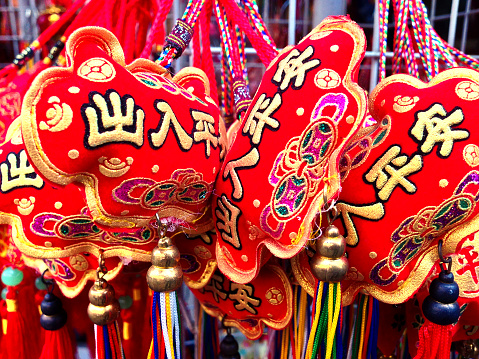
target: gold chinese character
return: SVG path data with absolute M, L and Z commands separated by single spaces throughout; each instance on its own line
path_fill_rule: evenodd
M 223 283 L 224 279 L 221 275 L 214 273 L 216 274 L 213 274 L 210 280 L 205 287 L 200 290 L 201 293 L 207 292 L 211 292 L 216 302 L 219 302 L 219 297 L 223 300 L 227 300 L 227 292 L 225 292 L 223 288 Z
M 149 130 L 148 133 L 150 141 L 151 146 L 155 148 L 161 147 L 164 143 L 167 137 L 171 125 L 173 130 L 173 131 L 181 148 L 186 151 L 192 148 L 193 140 L 187 132 L 183 128 L 177 119 L 172 109 L 169 104 L 163 101 L 157 101 L 155 107 L 157 112 L 161 114 L 161 124 L 155 129 Z
M 138 147 L 143 146 L 143 135 L 145 114 L 141 107 L 136 105 L 134 100 L 131 96 L 126 95 L 121 98 L 116 91 L 108 90 L 104 96 L 99 93 L 95 93 L 91 98 L 90 102 L 82 107 L 82 112 L 86 123 L 87 131 L 86 135 L 88 146 L 94 147 L 113 142 L 128 142 Z
M 195 127 L 196 131 L 194 133 L 194 141 L 197 143 L 205 140 L 206 152 L 206 156 L 209 157 L 211 153 L 211 147 L 212 145 L 215 149 L 218 145 L 218 138 L 215 134 L 215 130 L 214 127 L 215 121 L 214 117 L 209 114 L 199 111 L 192 111 L 192 115 L 193 119 L 197 122 Z
M 385 202 L 389 197 L 394 189 L 399 185 L 403 187 L 406 192 L 411 193 L 415 193 L 417 187 L 405 177 L 419 171 L 422 167 L 422 159 L 420 155 L 415 155 L 408 163 L 408 158 L 406 155 L 398 156 L 401 149 L 399 146 L 395 145 L 390 148 L 372 167 L 366 175 L 365 178 L 370 183 L 375 182 L 375 187 L 379 190 L 378 197 Z
M 475 325 L 463 325 L 463 329 L 465 330 L 467 335 L 470 336 L 474 335 L 479 329 L 479 326 Z
M 234 305 L 238 311 L 246 310 L 252 314 L 257 314 L 257 310 L 253 307 L 258 307 L 262 301 L 258 298 L 254 297 L 254 289 L 252 285 L 248 284 L 240 284 L 232 282 L 230 284 L 230 291 L 229 298 L 236 302 Z
M 454 141 L 467 139 L 469 136 L 469 131 L 458 129 L 451 129 L 452 126 L 462 123 L 464 119 L 464 114 L 459 107 L 449 114 L 445 110 L 441 104 L 435 104 L 426 111 L 416 113 L 417 120 L 414 126 L 411 130 L 411 135 L 421 142 L 420 150 L 425 154 L 430 153 L 435 145 L 439 142 L 438 154 L 442 157 L 447 157 L 452 153 Z
M 351 215 L 371 220 L 377 220 L 381 219 L 384 215 L 384 205 L 381 203 L 375 203 L 370 205 L 360 206 L 354 206 L 354 205 L 342 202 L 338 202 L 336 206 L 339 213 L 341 213 L 344 225 L 347 235 L 345 238 L 347 244 L 351 246 L 358 245 L 359 239 L 356 228 L 352 219 Z
M 266 94 L 262 94 L 258 99 L 255 104 L 245 123 L 243 130 L 243 133 L 250 136 L 252 144 L 260 144 L 265 125 L 266 125 L 273 129 L 277 129 L 279 126 L 279 122 L 271 116 L 278 109 L 282 102 L 281 96 L 278 92 L 273 98 L 266 98 Z
M 234 199 L 239 200 L 243 197 L 243 189 L 242 184 L 238 175 L 237 171 L 242 169 L 255 167 L 259 160 L 259 153 L 256 148 L 252 148 L 247 154 L 242 157 L 238 159 L 229 161 L 226 165 L 223 174 L 223 179 L 230 177 L 232 183 L 233 189 L 232 195 Z
M 279 85 L 280 90 L 283 91 L 287 88 L 293 79 L 295 80 L 291 88 L 298 89 L 304 84 L 306 73 L 307 71 L 311 70 L 320 65 L 321 61 L 318 59 L 314 59 L 307 61 L 314 53 L 314 48 L 310 44 L 302 53 L 296 49 L 292 50 L 286 57 L 279 62 L 277 70 L 272 79 L 273 83 Z
M 21 150 L 18 155 L 12 152 L 8 154 L 7 161 L 5 161 L 0 164 L 1 180 L 0 190 L 4 193 L 15 188 L 31 186 L 39 189 L 43 187 L 44 181 L 35 172 L 33 167 L 29 164 L 25 150 Z
M 217 203 L 218 207 L 216 207 L 215 212 L 217 219 L 217 227 L 221 235 L 222 239 L 230 244 L 237 249 L 241 249 L 241 243 L 237 232 L 238 218 L 241 214 L 241 210 L 230 202 L 223 194 L 222 196 L 218 198 Z

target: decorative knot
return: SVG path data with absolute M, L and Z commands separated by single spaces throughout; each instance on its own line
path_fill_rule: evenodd
M 248 107 L 251 102 L 251 98 L 250 96 L 248 87 L 243 79 L 234 78 L 233 83 L 233 87 L 234 99 L 237 117 L 243 112 L 247 111 Z
M 167 37 L 165 41 L 166 41 L 166 46 L 176 49 L 176 53 L 174 57 L 175 59 L 179 57 L 187 47 L 193 36 L 194 32 L 193 28 L 187 23 L 184 20 L 178 19 L 174 27 L 171 32 Z

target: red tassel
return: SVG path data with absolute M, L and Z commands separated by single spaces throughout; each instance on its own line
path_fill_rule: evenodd
M 40 353 L 36 340 L 30 334 L 28 319 L 23 316 L 19 309 L 16 290 L 12 287 L 8 287 L 8 291 L 6 296 L 7 308 L 7 330 L 2 342 L 3 346 L 2 350 L 5 350 L 6 358 L 11 359 L 35 359 L 39 357 Z M 30 338 L 31 340 L 25 340 L 25 338 Z
M 431 322 L 426 319 L 426 321 L 421 328 L 419 332 L 419 345 L 417 354 L 413 359 L 450 359 L 450 352 L 452 341 L 452 329 L 453 325 L 442 326 Z
M 45 343 L 41 354 L 40 359 L 70 359 L 75 357 L 74 347 L 67 327 L 65 324 L 61 329 L 52 331 L 47 329 L 45 332 Z
M 116 319 L 115 321 L 105 326 L 101 326 L 95 325 L 96 337 L 96 343 L 97 359 L 105 359 L 108 357 L 114 359 L 121 359 L 124 357 L 121 339 L 118 326 Z

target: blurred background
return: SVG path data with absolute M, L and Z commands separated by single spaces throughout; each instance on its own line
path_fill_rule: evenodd
M 376 4 L 373 0 L 258 0 L 259 9 L 271 34 L 279 48 L 298 42 L 328 15 L 342 15 L 347 14 L 364 29 L 368 43 L 368 49 L 361 68 L 359 83 L 364 89 L 371 90 L 377 83 L 377 63 L 379 52 L 377 17 L 374 16 Z M 5 66 L 44 29 L 51 23 L 57 20 L 62 12 L 71 4 L 73 0 L 0 0 L 0 68 Z M 464 52 L 475 57 L 479 54 L 479 0 L 425 0 L 431 22 L 440 36 L 454 46 Z M 253 48 L 246 48 L 248 62 L 247 66 L 251 93 L 254 94 L 259 83 L 264 69 Z M 219 81 L 220 57 L 219 31 L 215 19 L 211 23 L 211 43 L 217 69 L 217 75 Z M 186 5 L 186 0 L 179 0 L 174 2 L 167 21 L 167 32 L 174 24 L 175 20 L 181 16 Z M 191 51 L 185 51 L 184 55 L 174 64 L 176 71 L 189 64 Z M 390 10 L 390 28 L 394 27 L 394 18 Z M 388 42 L 392 47 L 392 36 L 389 36 Z

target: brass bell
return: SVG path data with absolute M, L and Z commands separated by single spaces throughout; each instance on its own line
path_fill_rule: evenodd
M 321 236 L 316 242 L 316 252 L 310 263 L 311 269 L 313 273 L 320 281 L 327 282 L 339 282 L 345 277 L 349 266 L 347 258 L 344 256 L 346 247 L 345 239 L 339 232 L 338 228 L 332 225 L 331 225 L 326 228 Z
M 175 291 L 181 287 L 183 280 L 183 273 L 179 263 L 180 257 L 180 253 L 176 246 L 172 245 L 170 237 L 162 236 L 159 241 L 158 246 L 153 249 L 151 263 L 152 261 L 152 265 L 148 270 L 146 277 L 149 288 L 156 292 L 164 292 Z
M 120 305 L 118 301 L 115 297 L 115 292 L 112 286 L 103 278 L 98 278 L 92 287 L 89 292 L 89 297 L 90 303 L 87 310 L 90 320 L 95 324 L 100 326 L 107 325 L 117 319 L 120 313 Z

